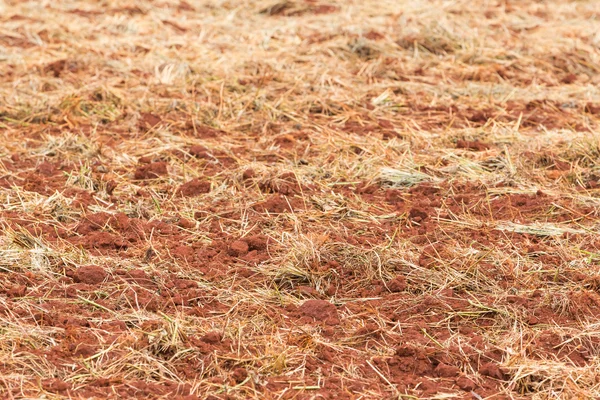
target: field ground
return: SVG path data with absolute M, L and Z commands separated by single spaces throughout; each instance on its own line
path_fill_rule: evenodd
M 40 1 L 0 0 L 0 394 L 2 398 L 337 399 L 600 399 L 600 1 L 535 0 L 287 1 Z

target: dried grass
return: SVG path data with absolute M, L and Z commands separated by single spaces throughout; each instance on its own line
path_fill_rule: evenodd
M 595 1 L 474 1 L 168 1 L 160 2 L 0 1 L 0 225 L 0 393 L 7 398 L 55 398 L 120 396 L 172 398 L 179 386 L 199 398 L 314 398 L 347 394 L 351 398 L 494 398 L 600 398 L 597 293 L 599 286 L 598 219 L 600 91 L 599 3 Z M 169 243 L 156 228 L 120 254 L 88 251 L 54 233 L 73 229 L 86 215 L 103 212 L 175 225 L 183 218 L 194 222 L 180 230 L 182 242 Z M 441 388 L 435 393 L 420 389 L 421 382 L 405 383 L 377 360 L 393 358 L 397 347 L 408 342 L 448 356 L 475 387 L 462 391 L 453 378 L 430 375 L 425 379 Z M 256 264 L 235 258 L 220 277 L 209 276 L 175 254 L 175 245 L 208 247 L 258 232 L 269 237 L 268 259 Z M 325 299 L 336 305 L 342 321 L 334 329 L 289 316 L 308 298 Z M 106 267 L 106 284 L 75 290 L 67 271 L 91 264 Z M 168 173 L 144 182 L 134 177 L 141 158 L 168 163 Z M 257 206 L 284 191 L 297 207 L 290 212 L 258 213 Z M 177 279 L 194 282 L 198 293 L 193 299 L 161 298 Z M 211 192 L 184 199 L 174 190 L 195 177 L 209 182 Z M 492 352 L 503 376 L 491 378 L 479 371 Z M 134 280 L 116 280 L 136 269 L 152 277 L 153 290 Z M 203 351 L 201 341 L 218 334 L 224 348 Z M 490 144 L 481 151 L 456 147 L 460 140 Z M 561 338 L 550 350 L 536 342 L 544 334 Z M 39 175 L 48 163 L 69 166 L 55 175 Z M 548 198 L 537 208 L 524 201 L 540 191 Z M 438 204 L 417 189 L 425 187 L 442 192 Z M 154 308 L 143 301 L 146 297 L 171 304 Z M 574 362 L 563 348 L 581 355 L 585 362 Z M 405 279 L 405 287 L 390 286 L 397 275 Z M 202 146 L 204 154 L 193 156 L 191 146 Z M 485 347 L 477 347 L 472 335 L 483 337 Z M 127 395 L 104 390 L 129 387 Z M 61 317 L 76 321 L 53 327 Z M 88 325 L 71 328 L 80 316 Z M 80 200 L 83 192 L 91 197 L 91 205 Z M 65 181 L 57 187 L 53 182 L 59 174 Z M 248 372 L 235 378 L 236 367 Z

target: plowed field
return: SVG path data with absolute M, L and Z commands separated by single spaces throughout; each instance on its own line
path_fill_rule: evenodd
M 600 399 L 600 2 L 593 0 L 448 0 L 380 1 L 292 0 L 40 1 L 0 0 L 0 398 L 288 399 Z

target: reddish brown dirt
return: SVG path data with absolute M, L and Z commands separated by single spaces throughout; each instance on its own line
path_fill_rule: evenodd
M 490 149 L 491 146 L 489 144 L 477 141 L 473 141 L 459 140 L 456 145 L 457 148 L 478 151 L 482 151 Z
M 0 393 L 2 398 L 347 399 L 414 398 L 501 399 L 558 396 L 583 399 L 597 388 L 596 363 L 600 354 L 600 275 L 598 227 L 599 150 L 594 133 L 600 125 L 600 107 L 594 97 L 594 41 L 571 26 L 556 44 L 578 42 L 582 53 L 561 52 L 535 62 L 534 48 L 525 47 L 527 35 L 543 28 L 540 20 L 571 21 L 576 15 L 547 17 L 555 8 L 535 1 L 490 3 L 478 18 L 507 44 L 518 39 L 525 55 L 516 57 L 497 43 L 472 51 L 478 41 L 458 38 L 444 29 L 429 31 L 406 9 L 377 16 L 388 21 L 355 28 L 347 24 L 356 8 L 341 2 L 296 0 L 238 9 L 231 3 L 202 7 L 182 1 L 135 5 L 60 10 L 50 3 L 41 12 L 62 17 L 42 30 L 45 19 L 12 13 L 2 17 L 1 51 L 11 51 L 9 68 L 0 68 L 2 98 L 11 104 L 0 104 L 0 331 Z M 269 31 L 234 33 L 240 44 L 218 36 L 229 29 L 204 24 L 247 16 L 247 24 L 268 25 Z M 130 40 L 127 35 L 154 29 L 169 42 Z M 81 55 L 79 42 L 98 38 L 114 40 L 114 46 L 94 46 Z M 251 37 L 269 57 L 244 58 L 255 51 L 244 36 Z M 509 24 L 503 20 L 534 15 L 535 25 Z M 74 19 L 86 30 L 75 33 L 60 27 Z M 450 20 L 463 18 L 465 11 L 448 3 Z M 399 169 L 400 182 L 385 178 L 384 168 Z M 22 61 L 34 50 L 40 59 L 31 68 Z M 313 28 L 327 19 L 343 22 L 323 30 Z M 177 53 L 190 62 L 165 62 Z M 486 95 L 499 87 L 511 89 L 499 96 Z M 400 33 L 398 23 L 419 29 Z M 287 25 L 302 27 L 289 38 Z M 578 375 L 555 373 L 559 367 Z M 292 46 L 291 54 L 273 53 Z M 197 39 L 206 28 L 207 40 Z
M 99 284 L 103 282 L 106 278 L 108 274 L 105 269 L 99 266 L 82 266 L 77 269 L 73 277 L 75 281 L 87 284 Z
M 335 325 L 340 323 L 340 322 L 337 310 L 334 305 L 326 301 L 322 300 L 307 300 L 301 305 L 299 309 L 304 316 L 311 317 L 316 321 L 323 321 L 329 325 Z
M 154 179 L 167 174 L 167 164 L 164 162 L 150 162 L 149 164 L 143 165 L 137 168 L 134 175 L 135 179 L 143 180 L 146 179 Z
M 210 192 L 211 187 L 210 182 L 203 181 L 199 179 L 194 179 L 180 186 L 179 191 L 184 196 L 191 197 Z

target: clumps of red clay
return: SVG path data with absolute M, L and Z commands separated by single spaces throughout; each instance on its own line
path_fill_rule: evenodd
M 231 376 L 233 380 L 236 384 L 239 384 L 245 381 L 248 377 L 248 372 L 245 368 L 241 367 L 240 367 L 233 369 Z
M 75 281 L 87 284 L 94 285 L 100 284 L 106 280 L 108 276 L 108 274 L 104 268 L 100 266 L 91 265 L 79 267 L 75 272 L 74 277 Z
M 316 321 L 320 321 L 324 322 L 329 325 L 336 325 L 340 323 L 338 312 L 336 306 L 327 301 L 323 300 L 310 299 L 312 300 L 306 300 L 299 308 L 300 312 L 305 316 L 312 318 Z
M 192 197 L 197 196 L 203 194 L 209 193 L 211 189 L 211 182 L 203 181 L 197 178 L 196 178 L 187 182 L 180 186 L 179 191 L 183 196 L 188 197 Z
M 263 235 L 251 235 L 234 241 L 230 243 L 227 249 L 227 255 L 234 257 L 242 257 L 248 261 L 259 261 L 264 259 L 264 252 L 267 248 L 269 238 Z
M 99 213 L 88 213 L 77 225 L 75 230 L 78 234 L 87 235 L 94 231 L 110 229 L 117 231 L 127 230 L 132 226 L 131 219 L 123 213 L 110 214 L 105 212 L 101 212 Z
M 207 148 L 203 146 L 199 145 L 194 145 L 190 147 L 188 151 L 191 156 L 202 159 L 206 159 L 210 158 L 210 154 Z
M 243 172 L 242 177 L 243 180 L 246 181 L 250 180 L 256 177 L 256 175 L 257 175 L 255 170 L 251 168 L 248 168 Z
M 138 128 L 143 131 L 147 131 L 152 129 L 159 125 L 162 121 L 161 117 L 155 114 L 150 113 L 146 113 L 142 112 L 144 113 L 140 113 L 140 118 L 138 121 Z
M 460 376 L 460 377 L 456 379 L 456 385 L 462 390 L 466 392 L 470 392 L 474 390 L 477 387 L 475 383 L 470 379 L 464 376 Z
M 204 342 L 210 344 L 216 344 L 221 342 L 222 340 L 222 334 L 219 332 L 213 331 L 205 334 L 201 339 Z
M 47 162 L 41 162 L 36 168 L 36 172 L 47 177 L 55 175 L 57 173 L 57 169 L 56 166 L 51 163 Z
M 408 215 L 410 219 L 416 222 L 421 222 L 425 220 L 429 217 L 428 213 L 424 210 L 416 207 L 411 209 L 410 210 Z
M 248 244 L 249 250 L 254 251 L 261 251 L 266 249 L 269 241 L 268 237 L 264 235 L 251 235 L 253 236 L 248 236 L 242 239 Z
M 492 145 L 482 142 L 478 141 L 458 140 L 456 144 L 456 148 L 461 149 L 463 149 L 475 151 L 483 151 L 491 149 Z
M 485 363 L 480 366 L 478 371 L 481 375 L 486 376 L 500 380 L 504 380 L 504 374 L 498 366 L 498 365 L 490 362 L 486 362 L 488 363 Z
M 52 393 L 60 393 L 64 395 L 66 391 L 72 389 L 72 384 L 59 379 L 53 378 L 55 379 L 46 379 L 41 382 L 43 388 L 48 391 Z
M 232 243 L 229 247 L 228 253 L 232 256 L 238 257 L 243 256 L 247 254 L 249 250 L 249 246 L 247 242 L 241 240 L 237 240 Z
M 404 276 L 398 276 L 393 279 L 387 283 L 387 288 L 392 292 L 401 292 L 405 290 L 407 286 L 406 280 Z
M 253 208 L 257 211 L 262 212 L 266 212 L 274 214 L 278 214 L 282 213 L 293 212 L 302 208 L 302 203 L 300 199 L 290 197 L 277 194 L 269 197 L 264 201 L 254 205 Z
M 289 196 L 300 193 L 301 189 L 301 186 L 297 180 L 296 176 L 292 173 L 284 173 L 276 178 L 259 184 L 259 188 L 265 193 L 279 193 L 286 196 Z
M 126 281 L 134 283 L 143 287 L 150 285 L 151 287 L 153 282 L 151 278 L 147 274 L 144 270 L 140 269 L 133 269 L 126 272 L 122 272 Z
M 140 180 L 155 179 L 168 174 L 167 166 L 167 162 L 151 162 L 151 163 L 139 166 L 134 173 L 134 177 L 136 180 Z
M 455 377 L 459 376 L 460 372 L 460 370 L 458 367 L 450 365 L 444 363 L 440 363 L 435 367 L 434 372 L 435 375 L 441 377 Z

